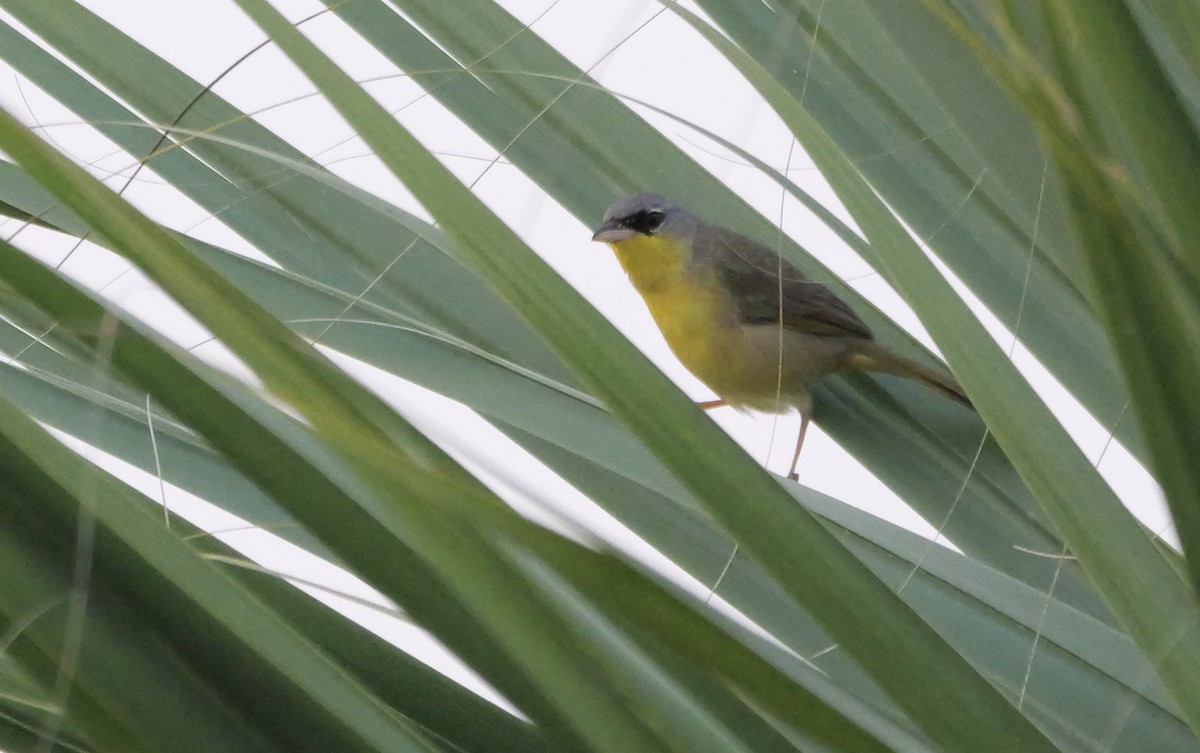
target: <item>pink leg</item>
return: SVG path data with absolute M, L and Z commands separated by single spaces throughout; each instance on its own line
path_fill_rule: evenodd
M 698 407 L 704 410 L 708 410 L 726 405 L 725 401 L 721 399 L 714 399 L 716 400 L 702 401 L 697 403 Z
M 805 414 L 801 414 L 801 424 L 792 461 L 787 479 L 794 481 L 798 481 L 798 476 L 796 469 L 809 422 L 809 417 Z

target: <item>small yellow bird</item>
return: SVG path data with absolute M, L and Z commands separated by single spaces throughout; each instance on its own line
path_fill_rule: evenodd
M 884 348 L 852 310 L 824 286 L 806 278 L 798 269 L 762 244 L 740 234 L 706 222 L 659 194 L 643 193 L 617 201 L 606 212 L 592 239 L 609 244 L 678 360 L 721 398 L 701 404 L 704 409 L 724 405 L 779 413 L 793 406 L 801 413 L 801 426 L 788 478 L 793 478 L 812 409 L 811 383 L 827 375 L 852 370 L 883 372 L 919 381 L 970 407 L 970 401 L 955 380 Z

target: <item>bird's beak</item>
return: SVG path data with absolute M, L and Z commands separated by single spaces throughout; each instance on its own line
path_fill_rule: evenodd
M 619 242 L 633 237 L 638 234 L 630 228 L 622 225 L 616 218 L 605 221 L 595 232 L 592 237 L 593 241 L 612 243 Z

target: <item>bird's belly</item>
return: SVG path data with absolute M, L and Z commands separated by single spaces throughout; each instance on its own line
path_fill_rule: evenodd
M 808 383 L 832 370 L 828 349 L 815 337 L 785 329 L 782 343 L 785 357 L 781 362 L 779 329 L 771 326 L 744 326 L 731 316 L 721 316 L 727 312 L 720 301 L 697 300 L 711 294 L 692 287 L 686 305 L 678 305 L 678 291 L 653 293 L 644 296 L 664 338 L 682 364 L 725 401 L 734 406 L 774 412 L 791 405 L 806 405 L 808 400 Z

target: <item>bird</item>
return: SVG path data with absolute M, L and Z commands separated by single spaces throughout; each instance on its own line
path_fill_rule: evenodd
M 795 407 L 802 419 L 788 478 L 798 480 L 796 469 L 813 408 L 811 384 L 829 375 L 856 370 L 889 374 L 915 380 L 970 408 L 972 403 L 955 379 L 883 347 L 855 312 L 824 285 L 811 280 L 769 247 L 737 232 L 706 221 L 658 193 L 641 193 L 617 200 L 606 211 L 591 240 L 608 244 L 678 360 L 719 397 L 698 404 L 706 409 L 727 405 L 737 409 L 780 413 Z

